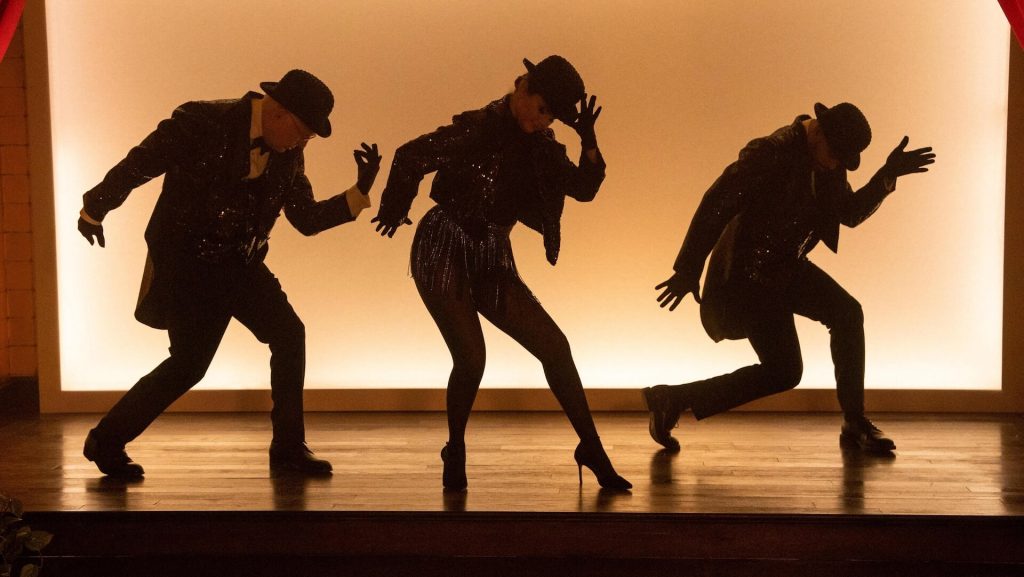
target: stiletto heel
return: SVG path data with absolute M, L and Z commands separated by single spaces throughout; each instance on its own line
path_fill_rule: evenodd
M 580 441 L 574 452 L 574 458 L 578 466 L 580 485 L 582 485 L 582 467 L 585 466 L 592 471 L 601 487 L 608 489 L 627 490 L 632 488 L 632 484 L 627 480 L 616 473 L 599 439 L 592 441 Z
M 445 490 L 461 491 L 467 489 L 468 483 L 465 471 L 466 457 L 465 446 L 446 443 L 440 453 L 441 458 L 444 464 L 442 478 L 443 486 Z

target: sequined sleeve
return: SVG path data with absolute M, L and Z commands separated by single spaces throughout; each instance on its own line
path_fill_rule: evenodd
M 404 144 L 396 150 L 387 182 L 381 196 L 378 217 L 383 223 L 398 224 L 407 216 L 423 177 L 455 161 L 481 136 L 483 112 L 461 114 L 455 118 L 453 124 L 441 127 L 433 132 L 421 136 Z
M 202 151 L 200 145 L 215 127 L 208 116 L 203 114 L 200 103 L 186 103 L 175 110 L 170 118 L 163 120 L 141 143 L 130 150 L 126 157 L 111 169 L 100 183 L 83 195 L 83 208 L 95 220 L 102 220 L 108 212 L 122 205 L 132 190 L 163 174 L 173 165 L 182 164 Z
M 839 220 L 843 225 L 850 227 L 857 226 L 873 214 L 880 206 L 883 200 L 893 191 L 886 186 L 882 175 L 876 173 L 866 184 L 854 193 L 849 184 L 844 182 L 845 194 L 841 194 L 837 209 Z
M 588 202 L 594 199 L 605 177 L 606 164 L 598 148 L 596 162 L 591 162 L 586 156 L 585 152 L 581 152 L 578 164 L 574 165 L 565 154 L 563 146 L 559 145 L 561 153 L 556 159 L 559 188 L 565 195 L 581 202 Z
M 285 200 L 284 209 L 285 215 L 289 222 L 301 233 L 308 237 L 338 225 L 355 220 L 349 208 L 348 201 L 344 192 L 322 201 L 315 201 L 310 182 L 304 173 L 304 159 L 300 156 L 296 165 L 296 172 L 291 189 Z
M 694 215 L 674 265 L 674 270 L 693 283 L 699 282 L 706 259 L 728 224 L 750 204 L 753 196 L 765 188 L 764 183 L 771 178 L 778 165 L 780 153 L 778 144 L 772 138 L 760 138 L 751 142 L 740 152 L 738 160 L 727 167 L 723 173 L 705 193 Z

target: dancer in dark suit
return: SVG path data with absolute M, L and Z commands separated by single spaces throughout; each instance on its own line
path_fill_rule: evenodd
M 289 303 L 279 281 L 264 263 L 270 232 L 282 210 L 291 225 L 307 236 L 353 220 L 370 204 L 367 195 L 374 181 L 381 159 L 374 144 L 355 151 L 359 181 L 349 190 L 318 202 L 304 173 L 304 148 L 311 138 L 331 135 L 329 118 L 335 100 L 329 88 L 307 71 L 291 70 L 278 82 L 262 82 L 263 94 L 251 92 L 239 99 L 183 103 L 104 177 L 102 182 L 86 193 L 77 228 L 90 243 L 105 244 L 102 221 L 110 211 L 120 206 L 133 189 L 160 175 L 165 175 L 164 186 L 145 232 L 149 252 L 135 318 L 146 325 L 169 331 L 170 356 L 131 388 L 88 435 L 83 454 L 107 475 L 130 478 L 143 476 L 143 468 L 129 458 L 124 448 L 173 402 L 201 380 L 209 366 L 230 320 L 235 318 L 270 348 L 273 439 L 270 448 L 270 469 L 324 475 L 333 470 L 329 462 L 315 457 L 305 444 L 303 393 L 305 364 L 305 327 Z
M 690 292 L 700 304 L 701 321 L 712 340 L 747 338 L 761 362 L 711 379 L 675 386 L 659 385 L 642 391 L 651 414 L 648 428 L 655 442 L 676 451 L 680 443 L 670 434 L 682 412 L 690 410 L 699 420 L 765 396 L 797 387 L 802 375 L 802 360 L 794 322 L 794 314 L 821 322 L 829 329 L 839 402 L 844 415 L 840 440 L 843 446 L 869 451 L 892 451 L 896 445 L 864 416 L 864 372 L 865 358 L 863 314 L 860 304 L 827 274 L 806 258 L 820 240 L 837 252 L 840 223 L 853 228 L 869 217 L 895 188 L 898 176 L 927 171 L 935 156 L 930 147 L 906 151 L 906 136 L 866 185 L 854 193 L 847 181 L 847 172 L 858 169 L 861 153 L 871 141 L 870 127 L 860 109 L 845 102 L 831 108 L 815 104 L 816 119 L 804 114 L 766 137 L 752 140 L 706 193 L 693 218 L 674 267 L 673 277 L 658 285 L 660 306 L 673 310 Z M 699 282 L 708 254 L 712 253 L 701 299 Z

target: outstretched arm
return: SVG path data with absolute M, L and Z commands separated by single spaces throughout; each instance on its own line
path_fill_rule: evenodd
M 458 115 L 453 123 L 405 143 L 396 150 L 387 183 L 382 194 L 378 214 L 370 222 L 377 223 L 376 230 L 382 236 L 392 237 L 400 226 L 413 223 L 407 215 L 424 176 L 458 159 L 466 149 L 471 148 L 479 139 L 483 112 L 475 111 Z
M 328 199 L 321 201 L 315 200 L 308 180 L 304 173 L 304 159 L 299 159 L 291 192 L 284 207 L 286 217 L 295 228 L 305 235 L 312 235 L 333 227 L 356 219 L 362 210 L 370 206 L 370 201 L 367 193 L 372 187 L 382 158 L 375 143 L 370 145 L 363 142 L 360 149 L 353 150 L 353 154 L 357 167 L 357 183 L 349 189 Z
M 662 307 L 668 306 L 670 311 L 675 309 L 686 295 L 692 293 L 696 301 L 700 303 L 700 289 L 699 284 L 707 258 L 729 223 L 751 203 L 751 196 L 764 189 L 766 180 L 770 179 L 778 163 L 779 149 L 771 137 L 752 140 L 740 153 L 737 161 L 728 166 L 723 173 L 705 193 L 692 219 L 684 240 L 673 266 L 674 272 L 673 276 L 656 286 L 655 290 L 665 289 L 658 298 Z
M 840 220 L 844 225 L 852 227 L 859 225 L 876 211 L 886 197 L 895 190 L 897 178 L 910 174 L 928 172 L 928 165 L 934 164 L 936 155 L 930 146 L 907 151 L 906 147 L 909 142 L 909 137 L 905 136 L 889 155 L 885 163 L 876 173 L 867 184 L 855 193 L 845 195 L 838 209 Z
M 131 149 L 124 159 L 108 171 L 103 180 L 83 195 L 83 205 L 78 222 L 78 231 L 92 244 L 98 240 L 100 248 L 105 246 L 102 223 L 107 213 L 123 204 L 132 190 L 167 171 L 173 164 L 186 162 L 188 158 L 198 152 L 200 142 L 210 131 L 212 124 L 202 112 L 200 103 L 188 103 L 179 107 L 139 144 Z

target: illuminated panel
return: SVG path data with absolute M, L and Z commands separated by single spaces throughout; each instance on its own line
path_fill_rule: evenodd
M 745 341 L 714 344 L 704 335 L 692 301 L 670 314 L 656 307 L 654 285 L 666 278 L 701 194 L 746 142 L 810 112 L 814 101 L 858 103 L 873 125 L 874 140 L 852 182 L 861 186 L 905 133 L 913 146 L 934 145 L 940 157 L 932 172 L 902 179 L 895 194 L 861 228 L 843 230 L 838 257 L 819 247 L 811 258 L 832 274 L 865 306 L 869 388 L 999 389 L 1000 381 L 1001 284 L 1009 32 L 996 2 L 940 1 L 626 2 L 243 2 L 103 0 L 46 0 L 54 161 L 62 389 L 71 391 L 125 389 L 166 356 L 166 336 L 132 320 L 145 251 L 142 233 L 159 192 L 160 179 L 141 187 L 105 221 L 108 248 L 90 247 L 74 230 L 82 194 L 178 104 L 189 99 L 235 98 L 296 66 L 319 75 L 335 91 L 334 137 L 312 142 L 307 150 L 308 173 L 319 199 L 351 186 L 356 174 L 350 151 L 361 141 L 377 141 L 386 159 L 372 196 L 378 198 L 394 150 L 399 144 L 503 95 L 523 68 L 519 60 L 560 52 L 575 63 L 604 108 L 597 132 L 610 169 L 596 202 L 566 206 L 561 262 L 554 269 L 544 262 L 540 236 L 520 226 L 512 235 L 522 275 L 569 337 L 586 387 L 635 387 L 707 377 L 750 363 L 755 357 Z M 409 228 L 387 241 L 372 234 L 372 210 L 355 223 L 305 239 L 281 219 L 273 235 L 269 262 L 308 328 L 308 388 L 444 387 L 450 365 L 447 351 L 408 277 Z M 268 351 L 236 323 L 231 325 L 203 388 L 249 389 L 269 386 Z M 508 338 L 487 326 L 488 362 L 484 386 L 544 387 L 540 365 Z M 806 387 L 831 387 L 833 382 L 825 327 L 801 319 Z M 415 221 L 430 207 L 427 179 L 411 215 Z M 559 125 L 556 131 L 574 158 L 579 146 L 571 130 Z

